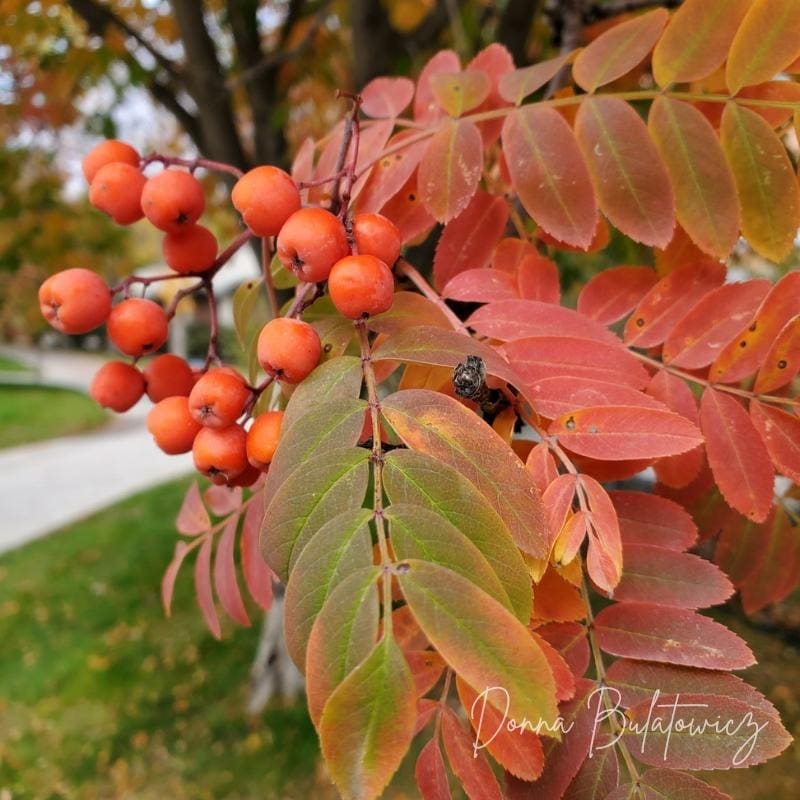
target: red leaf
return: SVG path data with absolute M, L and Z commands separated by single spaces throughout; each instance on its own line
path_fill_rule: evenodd
M 483 147 L 480 133 L 475 124 L 468 120 L 446 122 L 431 138 L 420 163 L 418 174 L 418 186 L 423 203 L 433 217 L 444 223 L 459 215 L 468 205 L 477 188 L 483 166 Z
M 587 570 L 592 581 L 610 596 L 620 580 L 623 558 L 620 530 L 616 511 L 606 490 L 593 478 L 587 475 L 580 475 L 579 479 L 588 503 L 589 541 L 587 560 Z
M 421 160 L 427 146 L 427 140 L 413 141 L 415 131 L 404 130 L 392 137 L 385 148 L 391 153 L 383 156 L 373 165 L 368 179 L 356 202 L 358 212 L 377 212 L 407 184 Z M 409 140 L 414 142 L 402 147 L 402 143 Z
M 573 78 L 580 87 L 590 93 L 626 74 L 643 61 L 657 41 L 667 22 L 669 15 L 665 9 L 659 8 L 621 22 L 605 31 L 578 54 L 573 65 Z
M 616 750 L 610 736 L 601 733 L 596 738 L 591 759 L 586 759 L 563 796 L 563 800 L 606 800 L 611 792 L 617 787 L 619 779 L 619 767 Z
M 751 419 L 765 445 L 776 470 L 781 474 L 789 478 L 796 484 L 800 484 L 800 419 L 768 404 L 752 400 L 750 407 Z
M 738 335 L 725 346 L 712 366 L 710 377 L 716 382 L 735 383 L 750 375 L 763 364 L 779 333 L 789 321 L 800 313 L 800 272 L 790 272 L 777 282 L 764 300 L 752 322 L 741 329 Z
M 234 556 L 235 540 L 238 524 L 238 516 L 229 520 L 225 525 L 218 541 L 214 562 L 214 585 L 222 607 L 229 616 L 241 625 L 249 627 L 250 621 L 246 611 L 238 585 Z
M 534 406 L 537 413 L 548 419 L 553 419 L 569 412 L 592 406 L 612 405 L 617 406 L 638 406 L 665 409 L 664 405 L 639 391 L 628 386 L 600 381 L 593 378 L 569 376 L 539 379 L 526 385 L 526 396 Z
M 582 314 L 595 320 L 604 325 L 611 325 L 631 312 L 658 280 L 657 274 L 650 267 L 628 266 L 621 266 L 603 270 L 590 279 L 583 288 L 578 298 L 577 310 Z
M 584 100 L 579 106 L 575 123 L 575 134 L 589 168 L 601 211 L 615 227 L 634 240 L 652 246 L 665 247 L 671 239 L 675 225 L 675 202 L 669 175 L 641 117 L 629 104 L 617 98 L 599 96 Z
M 175 582 L 179 571 L 188 552 L 188 545 L 183 541 L 177 541 L 175 547 L 173 557 L 163 575 L 161 585 L 161 596 L 166 616 L 171 616 L 171 605 Z
M 699 416 L 696 399 L 686 382 L 664 370 L 660 370 L 654 376 L 646 389 L 647 393 L 661 402 L 673 411 L 685 417 L 694 424 L 699 425 Z M 704 464 L 704 450 L 701 446 L 685 453 L 661 459 L 653 466 L 659 481 L 672 488 L 681 488 L 692 482 L 698 475 Z
M 213 537 L 209 536 L 203 542 L 199 549 L 195 563 L 194 574 L 196 592 L 198 604 L 208 627 L 215 638 L 220 639 L 221 635 L 220 625 L 213 598 L 211 578 L 211 560 L 213 541 Z
M 442 674 L 446 665 L 441 656 L 433 650 L 405 650 L 404 654 L 413 678 L 418 698 L 424 696 L 435 686 Z
M 558 266 L 550 259 L 535 252 L 521 259 L 517 269 L 518 294 L 521 298 L 555 304 L 560 304 L 560 291 Z
M 434 96 L 430 81 L 433 76 L 439 74 L 450 74 L 457 73 L 460 69 L 460 61 L 457 54 L 451 50 L 440 50 L 425 65 L 419 75 L 413 107 L 413 114 L 415 121 L 422 123 L 429 124 L 442 117 L 442 111 Z
M 575 58 L 576 50 L 526 67 L 514 70 L 501 77 L 499 85 L 499 94 L 508 102 L 519 106 L 525 98 L 545 85 L 566 65 Z
M 749 323 L 770 288 L 768 280 L 750 280 L 742 283 L 726 284 L 706 295 L 678 322 L 669 334 L 664 344 L 662 356 L 664 362 L 686 369 L 695 369 L 708 366 L 718 356 L 721 349 L 741 328 Z
M 416 89 L 413 81 L 404 77 L 380 77 L 372 80 L 361 90 L 361 110 L 368 116 L 376 118 L 388 118 L 393 119 L 399 116 L 412 101 Z
M 535 631 L 531 631 L 532 637 L 541 648 L 547 660 L 554 678 L 556 697 L 559 702 L 570 700 L 575 694 L 575 679 L 567 662 L 555 648 Z
M 613 491 L 609 494 L 617 511 L 623 544 L 626 549 L 630 545 L 650 545 L 682 552 L 697 542 L 697 529 L 691 515 L 677 503 L 659 496 L 641 492 L 629 491 Z
M 252 500 L 248 508 L 244 520 L 240 544 L 241 552 L 242 573 L 251 597 L 263 610 L 268 610 L 272 607 L 273 595 L 272 583 L 275 576 L 262 557 L 259 545 L 259 536 L 264 509 L 257 500 Z
M 706 442 L 706 449 L 711 470 L 726 502 L 733 508 L 754 521 L 760 522 L 765 519 L 772 505 L 774 474 L 768 451 L 742 405 L 730 395 L 709 387 L 703 393 L 700 409 L 701 426 Z
M 474 109 L 486 100 L 491 88 L 489 77 L 483 70 L 472 70 L 468 69 L 457 73 L 441 73 L 431 76 L 429 84 L 432 92 L 440 107 L 452 117 L 460 117 L 466 112 Z
M 641 800 L 662 800 L 666 798 L 680 798 L 680 800 L 732 800 L 730 796 L 704 782 L 690 775 L 670 769 L 652 769 L 644 774 L 635 785 L 630 783 L 622 784 L 605 798 L 605 800 L 628 800 L 638 792 Z
M 788 321 L 770 347 L 763 364 L 756 378 L 753 391 L 758 394 L 765 394 L 773 391 L 791 382 L 800 371 L 800 314 Z
M 608 224 L 603 216 L 599 215 L 592 239 L 588 247 L 580 247 L 569 244 L 549 234 L 541 228 L 537 229 L 534 234 L 537 240 L 541 243 L 561 251 L 579 253 L 577 252 L 591 253 L 598 252 L 605 249 L 608 245 L 610 241 L 610 232 Z
M 528 781 L 535 780 L 541 773 L 543 766 L 543 748 L 539 737 L 528 728 L 511 731 L 505 726 L 506 720 L 503 714 L 492 706 L 487 700 L 487 695 L 491 688 L 483 689 L 481 695 L 458 676 L 456 684 L 459 698 L 477 738 L 481 742 L 477 747 L 487 749 L 496 761 L 515 776 Z
M 429 213 L 420 197 L 417 185 L 417 174 L 412 174 L 405 184 L 381 209 L 381 213 L 391 219 L 400 231 L 401 239 L 404 244 L 412 241 L 431 229 L 436 221 Z
M 513 340 L 536 336 L 567 336 L 609 343 L 618 347 L 620 343 L 618 337 L 596 322 L 579 314 L 572 309 L 532 300 L 508 300 L 489 304 L 475 311 L 468 320 L 468 325 L 480 335 L 508 342 Z
M 502 346 L 501 351 L 528 384 L 533 385 L 540 380 L 553 377 L 577 377 L 624 385 L 636 389 L 644 388 L 648 381 L 648 375 L 641 362 L 618 342 L 614 345 L 565 336 L 537 336 L 517 339 Z
M 573 672 L 574 676 L 579 677 L 583 675 L 588 667 L 590 659 L 590 652 L 586 634 L 586 628 L 581 624 L 572 621 L 560 623 L 556 622 L 547 624 L 537 628 L 536 633 L 555 647 Z
M 291 176 L 295 182 L 312 181 L 313 175 L 315 148 L 315 143 L 313 137 L 308 136 L 303 142 L 296 154 L 291 167 Z
M 556 477 L 546 488 L 542 494 L 542 501 L 546 512 L 551 542 L 555 541 L 565 522 L 568 514 L 572 507 L 576 484 L 576 476 L 568 474 L 563 474 Z
M 558 475 L 556 463 L 546 443 L 541 442 L 533 447 L 526 461 L 526 468 L 531 474 L 538 490 L 542 494 L 547 487 Z
M 702 442 L 699 430 L 686 419 L 672 412 L 639 407 L 616 406 L 586 408 L 554 420 L 549 427 L 548 432 L 557 436 L 562 445 L 579 454 L 600 460 L 651 459 L 688 451 Z
M 746 519 L 725 505 L 718 515 L 714 532 L 719 533 L 714 554 L 714 560 L 725 572 L 737 587 L 741 587 L 749 575 L 756 567 L 764 552 L 763 543 L 768 537 L 767 528 L 772 525 L 776 506 L 771 509 L 766 522 L 758 524 Z
M 456 275 L 447 282 L 441 293 L 444 298 L 466 302 L 484 303 L 518 298 L 517 282 L 512 275 L 501 271 L 487 268 L 469 269 Z
M 536 255 L 538 252 L 534 246 L 526 240 L 510 237 L 500 239 L 494 248 L 491 257 L 491 265 L 493 269 L 500 270 L 515 275 L 517 274 L 519 265 L 524 258 L 530 255 Z
M 597 207 L 589 173 L 574 135 L 569 125 L 555 109 L 540 104 L 519 108 L 508 116 L 503 127 L 503 149 L 514 189 L 528 214 L 547 232 L 569 244 L 586 249 L 592 241 L 597 222 Z
M 736 96 L 741 98 L 771 101 L 777 101 L 783 104 L 800 102 L 800 85 L 791 81 L 783 80 L 775 80 L 744 88 Z M 782 106 L 771 107 L 768 105 L 751 107 L 751 110 L 763 117 L 773 128 L 778 128 L 790 119 L 792 115 L 792 107 Z M 723 109 L 720 107 L 720 117 Z
M 420 752 L 416 762 L 415 771 L 415 778 L 423 800 L 450 800 L 451 796 L 443 757 L 437 739 L 433 738 L 427 742 Z
M 469 800 L 502 800 L 502 793 L 495 777 L 483 753 L 474 749 L 472 738 L 451 709 L 445 708 L 442 717 L 442 734 L 446 752 L 452 769 L 464 788 Z
M 722 284 L 725 280 L 726 268 L 722 263 L 705 262 L 701 264 L 691 264 L 675 270 L 659 281 L 640 302 L 626 323 L 624 338 L 626 344 L 640 348 L 652 347 L 661 343 L 665 340 L 676 323 L 704 296 Z
M 734 588 L 728 579 L 715 565 L 704 559 L 688 553 L 680 553 L 658 546 L 639 544 L 626 544 L 624 548 L 625 570 L 615 592 L 615 599 L 623 601 L 646 602 L 680 608 L 696 609 L 716 605 L 725 601 L 733 594 Z
M 478 53 L 466 67 L 471 70 L 484 70 L 490 78 L 490 90 L 489 95 L 486 99 L 474 112 L 478 113 L 504 107 L 508 105 L 501 95 L 499 89 L 499 84 L 504 75 L 514 70 L 514 64 L 512 56 L 502 44 L 492 43 Z M 502 119 L 479 121 L 478 126 L 481 132 L 485 148 L 491 146 L 500 136 L 503 123 Z
M 241 506 L 242 498 L 242 490 L 239 486 L 231 488 L 226 486 L 212 485 L 203 493 L 203 498 L 208 509 L 217 516 L 221 517 L 230 514 L 235 511 Z
M 179 533 L 186 535 L 197 535 L 210 529 L 211 523 L 208 513 L 203 503 L 197 483 L 193 482 L 187 491 L 176 519 L 176 528 Z
M 504 198 L 494 196 L 482 191 L 478 191 L 463 211 L 446 225 L 437 243 L 434 259 L 433 273 L 435 285 L 440 288 L 444 286 L 456 276 L 467 270 L 484 267 L 488 264 L 495 245 L 504 232 L 508 217 L 508 205 Z
M 610 654 L 615 656 L 706 668 L 727 670 L 742 669 L 756 663 L 752 653 L 742 639 L 722 625 L 691 610 L 671 608 L 647 603 L 615 603 L 601 611 L 595 618 L 595 629 L 600 647 Z
M 570 622 L 586 618 L 586 606 L 577 588 L 560 575 L 554 567 L 549 565 L 537 584 L 534 603 L 533 618 L 538 622 Z
M 413 736 L 417 736 L 439 713 L 441 706 L 438 701 L 430 699 L 422 698 L 417 701 L 417 719 Z

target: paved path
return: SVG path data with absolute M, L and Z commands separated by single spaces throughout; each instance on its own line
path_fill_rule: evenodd
M 192 468 L 191 455 L 169 457 L 156 448 L 145 426 L 145 418 L 152 404 L 145 398 L 124 415 L 114 415 L 112 422 L 94 432 L 0 450 L 0 552 L 12 549 L 103 508 L 136 492 L 188 473 Z M 81 353 L 45 352 L 3 347 L 0 352 L 30 365 L 41 382 L 85 390 L 103 359 Z

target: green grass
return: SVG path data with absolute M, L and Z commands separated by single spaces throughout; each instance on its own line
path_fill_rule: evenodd
M 260 719 L 248 719 L 243 712 L 249 666 L 257 638 L 257 629 L 226 628 L 223 642 L 215 641 L 203 625 L 192 594 L 191 564 L 178 578 L 172 619 L 165 618 L 159 601 L 159 582 L 176 540 L 173 523 L 186 484 L 172 483 L 134 498 L 59 533 L 0 558 L 0 787 L 18 800 L 127 798 L 180 800 L 332 797 L 318 777 L 317 740 L 302 702 L 291 708 L 272 708 Z
M 9 357 L 0 354 L 0 372 L 11 372 L 28 371 L 28 368 L 23 364 Z
M 108 420 L 107 413 L 86 396 L 73 390 L 36 386 L 1 385 L 0 390 L 0 448 L 67 435 L 75 434 L 92 429 Z

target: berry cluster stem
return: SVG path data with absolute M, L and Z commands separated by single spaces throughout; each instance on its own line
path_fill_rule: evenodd
M 186 167 L 192 172 L 199 168 L 203 168 L 214 171 L 227 173 L 237 178 L 241 178 L 244 173 L 238 168 L 232 165 L 203 158 L 188 159 L 174 156 L 169 156 L 157 153 L 151 153 L 141 159 L 139 168 L 143 169 L 152 163 L 160 163 L 166 166 L 181 166 Z
M 352 111 L 345 121 L 342 141 L 334 170 L 335 177 L 331 193 L 331 212 L 338 215 L 342 219 L 346 218 L 353 186 L 356 179 L 356 167 L 360 137 L 359 112 L 362 98 L 356 94 L 339 92 L 338 96 L 352 100 Z M 353 147 L 352 157 L 348 160 L 351 143 Z

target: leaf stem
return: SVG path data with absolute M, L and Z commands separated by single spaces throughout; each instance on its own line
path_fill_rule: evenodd
M 396 273 L 409 279 L 418 290 L 441 310 L 453 327 L 455 329 L 465 334 L 470 335 L 466 326 L 449 307 L 442 298 L 415 267 L 405 260 L 406 259 L 399 259 L 395 268 Z

